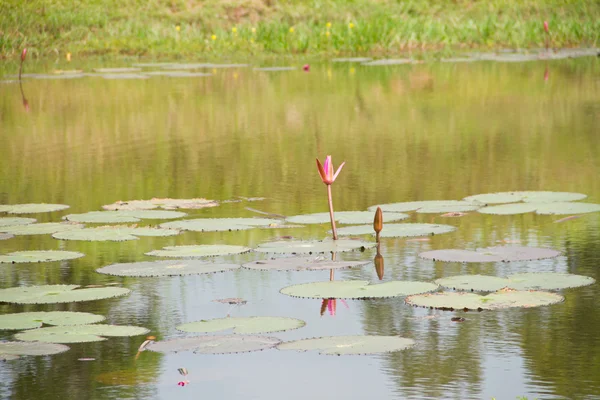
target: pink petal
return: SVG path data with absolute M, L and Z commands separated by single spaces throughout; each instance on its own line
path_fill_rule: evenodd
M 338 168 L 335 174 L 332 179 L 332 181 L 336 181 L 335 180 L 345 164 L 345 162 L 343 162 Z

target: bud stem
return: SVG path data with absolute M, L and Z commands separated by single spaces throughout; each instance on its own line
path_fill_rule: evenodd
M 338 239 L 335 222 L 334 217 L 334 213 L 332 199 L 331 185 L 327 185 L 328 195 L 328 201 L 330 217 L 331 224 L 332 228 L 333 240 L 337 240 Z

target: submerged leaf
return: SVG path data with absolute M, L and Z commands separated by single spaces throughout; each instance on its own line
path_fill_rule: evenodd
M 84 257 L 86 255 L 78 252 L 51 250 L 40 250 L 38 251 L 20 251 L 9 253 L 4 255 L 0 255 L 0 263 L 21 263 L 48 262 L 68 260 Z
M 253 251 L 271 253 L 279 253 L 302 254 L 338 252 L 342 252 L 355 250 L 375 247 L 377 243 L 346 239 L 333 240 L 328 239 L 321 241 L 310 241 L 286 240 L 264 243 L 260 245 Z
M 361 299 L 380 298 L 404 296 L 432 291 L 437 289 L 439 285 L 427 282 L 411 281 L 394 281 L 378 284 L 371 284 L 367 281 L 355 280 L 357 281 L 332 281 L 308 283 L 294 285 L 283 288 L 280 292 L 293 297 L 324 299 L 334 298 L 353 299 Z
M 0 330 L 22 330 L 42 327 L 42 324 L 61 326 L 71 325 L 92 324 L 105 320 L 105 316 L 82 312 L 58 311 L 50 312 L 29 312 L 8 314 L 0 315 Z
M 336 336 L 317 338 L 304 339 L 295 341 L 285 342 L 277 346 L 279 350 L 289 350 L 306 351 L 319 350 L 319 354 L 332 355 L 363 355 L 396 352 L 410 348 L 415 345 L 415 341 L 411 339 L 394 336 L 376 336 L 356 335 L 354 336 Z
M 369 261 L 337 261 L 325 260 L 320 258 L 310 257 L 289 257 L 287 258 L 273 258 L 265 260 L 259 260 L 247 263 L 242 265 L 243 268 L 258 270 L 274 270 L 278 271 L 289 270 L 301 271 L 308 270 L 324 270 L 350 268 L 369 264 Z
M 419 257 L 435 261 L 458 262 L 474 262 L 478 263 L 485 262 L 499 262 L 522 261 L 527 261 L 551 258 L 559 256 L 560 252 L 552 249 L 520 246 L 496 246 L 487 248 L 477 249 L 474 251 L 455 249 L 443 249 L 424 252 L 419 254 Z
M 170 352 L 191 351 L 197 354 L 223 354 L 249 352 L 263 350 L 275 347 L 282 341 L 278 338 L 265 336 L 235 335 L 221 335 L 219 336 L 203 336 L 179 338 L 156 342 L 152 343 L 147 346 L 147 350 L 158 352 Z
M 41 356 L 57 354 L 64 352 L 70 349 L 69 347 L 61 344 L 39 343 L 35 342 L 31 343 L 23 342 L 0 342 L 0 360 L 10 360 L 18 358 L 21 356 Z
M 78 289 L 79 285 L 40 285 L 38 286 L 23 286 L 4 289 L 0 289 L 0 302 L 22 304 L 44 304 L 63 303 L 83 301 L 89 301 L 122 296 L 129 294 L 131 290 L 124 288 L 111 287 Z
M 107 337 L 125 337 L 136 336 L 145 334 L 150 331 L 144 327 L 97 324 L 98 325 L 77 325 L 65 327 L 63 326 L 58 326 L 35 329 L 15 334 L 15 338 L 22 341 L 29 341 L 49 343 L 78 343 L 103 341 Z
M 244 253 L 250 251 L 253 249 L 243 246 L 227 245 L 185 245 L 183 246 L 167 246 L 160 250 L 155 250 L 145 253 L 147 255 L 161 257 L 209 257 Z
M 110 275 L 120 276 L 143 277 L 174 276 L 178 276 L 202 274 L 206 274 L 239 269 L 240 265 L 236 264 L 216 263 L 198 260 L 181 259 L 183 260 L 174 260 L 146 262 L 121 263 L 109 265 L 96 270 L 97 272 Z
M 195 322 L 187 323 L 177 326 L 176 329 L 184 332 L 203 333 L 216 332 L 233 329 L 233 333 L 240 334 L 247 334 L 266 333 L 284 331 L 301 328 L 307 324 L 303 321 L 295 318 L 275 317 L 260 317 L 231 317 L 208 320 L 204 320 Z
M 455 310 L 467 309 L 468 310 L 490 310 L 514 307 L 532 307 L 549 305 L 561 302 L 565 299 L 557 294 L 549 292 L 537 291 L 501 291 L 482 296 L 474 293 L 454 292 L 445 292 L 429 294 L 423 294 L 406 297 L 405 302 L 409 305 L 432 308 Z

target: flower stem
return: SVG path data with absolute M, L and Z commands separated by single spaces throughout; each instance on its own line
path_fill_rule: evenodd
M 334 217 L 332 198 L 331 185 L 327 185 L 328 195 L 328 201 L 330 217 L 331 225 L 332 226 L 333 240 L 337 240 L 338 239 L 335 222 Z

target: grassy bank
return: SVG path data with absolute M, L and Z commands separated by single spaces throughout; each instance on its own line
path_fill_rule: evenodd
M 600 3 L 596 0 L 463 0 L 445 1 L 423 0 L 311 0 L 77 0 L 2 0 L 0 4 L 0 58 L 17 57 L 23 47 L 27 47 L 34 57 L 48 56 L 122 54 L 156 57 L 191 57 L 205 54 L 216 56 L 269 54 L 350 55 L 393 55 L 410 51 L 433 50 L 448 52 L 468 48 L 526 48 L 543 46 L 546 39 L 542 21 L 549 20 L 551 44 L 556 47 L 585 45 L 594 46 L 600 44 Z

